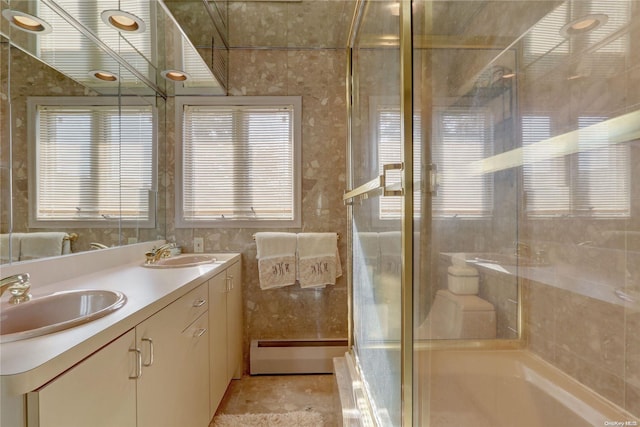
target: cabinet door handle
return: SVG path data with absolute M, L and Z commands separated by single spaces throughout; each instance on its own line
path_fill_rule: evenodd
M 147 362 L 143 363 L 143 366 L 148 367 L 152 366 L 154 362 L 154 349 L 153 340 L 150 338 L 143 337 L 142 339 L 141 337 L 141 341 L 145 341 L 149 343 L 149 351 L 150 353 L 149 362 Z
M 230 292 L 233 288 L 232 281 L 232 276 L 228 276 L 227 278 L 226 276 L 226 292 Z
M 193 335 L 193 338 L 198 338 L 205 334 L 207 331 L 207 329 L 205 328 L 200 328 L 195 331 Z
M 195 301 L 194 300 L 193 307 L 200 307 L 206 304 L 207 300 L 203 298 L 202 298 Z
M 133 352 L 136 353 L 136 371 L 134 376 L 129 376 L 129 379 L 138 379 L 141 377 L 142 373 L 142 351 L 138 348 L 134 348 L 136 349 L 129 349 L 129 352 Z

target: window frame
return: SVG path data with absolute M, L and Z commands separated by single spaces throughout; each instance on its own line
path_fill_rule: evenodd
M 27 97 L 27 115 L 28 119 L 27 128 L 28 154 L 28 225 L 32 228 L 141 228 L 150 229 L 156 227 L 158 181 L 158 110 L 155 99 L 151 97 L 127 97 L 105 96 L 59 97 Z M 148 212 L 148 218 L 144 220 L 115 218 L 99 220 L 95 219 L 64 219 L 46 220 L 38 219 L 37 211 L 39 172 L 36 167 L 38 160 L 38 137 L 40 124 L 37 110 L 38 106 L 85 107 L 96 107 L 147 106 L 151 107 L 152 123 L 151 187 L 149 191 Z
M 443 164 L 435 158 L 436 150 L 434 146 L 442 141 L 437 140 L 441 136 L 442 118 L 445 113 L 452 112 L 482 113 L 485 124 L 484 130 L 489 130 L 483 145 L 485 153 L 488 148 L 491 154 L 486 155 L 483 159 L 492 156 L 495 150 L 495 138 L 492 127 L 493 119 L 490 108 L 449 107 L 438 105 L 432 108 L 432 122 L 433 132 L 432 139 L 426 142 L 420 141 L 421 135 L 420 129 L 415 128 L 418 120 L 421 124 L 422 119 L 419 111 L 415 111 L 413 120 L 414 128 L 413 142 L 414 146 L 414 187 L 419 190 L 421 181 L 426 178 L 422 177 L 423 171 L 422 162 L 430 162 L 439 166 Z M 489 200 L 486 206 L 488 210 L 478 214 L 469 215 L 468 213 L 456 212 L 451 209 L 445 210 L 432 208 L 433 219 L 442 220 L 453 219 L 467 221 L 479 221 L 491 219 L 495 211 L 495 183 L 493 177 L 485 178 L 483 186 L 489 193 Z M 372 140 L 379 144 L 379 112 L 385 110 L 393 111 L 397 109 L 397 115 L 401 115 L 398 97 L 370 96 L 369 101 L 369 130 Z M 396 216 L 389 215 L 382 217 L 381 212 L 382 199 L 378 197 L 372 207 L 373 211 L 371 217 L 376 225 L 384 227 L 400 219 L 400 213 Z M 380 166 L 380 150 L 377 144 L 376 149 L 372 154 L 372 162 L 378 170 Z M 425 143 L 430 144 L 430 153 L 432 157 L 430 160 L 423 159 L 422 148 Z M 419 196 L 414 195 L 414 204 L 419 203 Z M 420 164 L 416 162 L 416 153 L 420 158 Z M 414 207 L 414 211 L 421 208 L 419 204 Z M 400 143 L 399 150 L 403 149 Z
M 524 213 L 529 220 L 577 219 L 598 220 L 627 220 L 631 215 L 633 209 L 631 201 L 632 182 L 630 177 L 631 169 L 628 152 L 619 156 L 626 161 L 622 175 L 617 175 L 616 178 L 623 177 L 626 205 L 622 208 L 614 211 L 603 209 L 604 204 L 589 208 L 582 204 L 580 196 L 589 196 L 589 191 L 580 186 L 580 179 L 585 177 L 589 180 L 589 171 L 580 167 L 580 153 L 589 153 L 591 149 L 583 150 L 580 149 L 560 157 L 550 156 L 541 161 L 549 161 L 555 159 L 561 159 L 563 164 L 559 172 L 564 175 L 568 194 L 566 198 L 566 207 L 561 210 L 558 206 L 555 212 L 549 212 L 539 208 L 531 208 L 531 202 L 526 197 Z M 531 147 L 544 142 L 562 136 L 557 134 L 559 125 L 552 112 L 548 111 L 529 111 L 522 114 L 520 118 L 520 137 L 523 142 L 525 128 L 523 119 L 533 117 L 544 118 L 548 120 L 548 137 L 541 140 L 530 143 Z M 581 133 L 593 126 L 608 122 L 611 118 L 598 113 L 585 112 L 576 117 L 576 129 L 571 132 L 575 132 L 576 144 L 580 144 Z M 534 174 L 528 175 L 527 164 L 535 164 L 535 160 L 528 163 L 525 150 L 523 152 L 522 177 L 522 185 L 526 195 L 532 190 L 528 185 L 527 180 L 528 176 L 534 177 Z M 619 144 L 607 144 L 597 148 L 606 148 L 615 147 L 623 149 Z M 584 127 L 580 126 L 580 119 L 594 122 Z M 618 200 L 622 200 L 622 197 L 618 196 Z M 527 147 L 523 144 L 523 150 Z
M 302 222 L 302 96 L 228 96 L 224 97 L 210 96 L 175 96 L 175 121 L 176 125 L 175 136 L 175 228 L 301 228 Z M 232 106 L 245 107 L 266 106 L 292 106 L 293 112 L 293 219 L 289 220 L 220 219 L 213 219 L 193 220 L 184 218 L 183 200 L 183 136 L 184 110 L 185 106 L 213 106 L 217 107 Z

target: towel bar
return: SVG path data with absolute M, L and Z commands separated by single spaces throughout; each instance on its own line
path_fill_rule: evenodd
M 341 236 L 340 233 L 336 233 L 337 237 L 337 240 L 340 240 Z M 252 236 L 253 241 L 254 239 L 255 241 L 256 236 L 254 233 Z

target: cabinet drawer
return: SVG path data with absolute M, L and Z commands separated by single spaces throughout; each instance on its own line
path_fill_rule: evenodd
M 178 306 L 176 320 L 177 324 L 181 326 L 182 330 L 186 329 L 190 324 L 208 310 L 208 287 L 206 282 L 204 283 L 180 298 L 172 304 Z

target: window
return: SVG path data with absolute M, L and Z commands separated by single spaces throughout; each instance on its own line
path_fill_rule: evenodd
M 572 216 L 600 217 L 605 218 L 628 217 L 630 208 L 629 147 L 624 144 L 610 144 L 608 139 L 609 131 L 607 127 L 606 117 L 592 116 L 583 116 L 578 118 L 577 144 L 578 150 L 575 154 L 567 155 L 555 153 L 557 146 L 544 142 L 552 136 L 553 124 L 549 115 L 540 114 L 522 116 L 523 164 L 524 187 L 526 194 L 526 213 L 532 217 Z
M 570 188 L 565 157 L 550 157 L 547 149 L 540 149 L 535 144 L 551 137 L 551 118 L 547 115 L 527 115 L 522 117 L 523 171 L 524 189 L 526 193 L 526 212 L 534 216 L 549 216 L 565 214 L 570 211 Z
M 435 111 L 434 128 L 433 161 L 437 166 L 439 181 L 437 194 L 433 199 L 434 215 L 439 217 L 480 218 L 491 216 L 493 209 L 493 176 L 489 174 L 477 174 L 472 166 L 473 163 L 492 155 L 493 149 L 492 123 L 489 111 L 478 109 L 460 109 L 443 109 Z
M 438 167 L 439 184 L 437 194 L 433 199 L 433 214 L 438 217 L 479 218 L 491 216 L 493 207 L 493 179 L 491 175 L 475 174 L 471 164 L 492 155 L 493 136 L 491 130 L 490 112 L 483 110 L 458 108 L 460 109 L 442 109 L 434 111 L 434 126 L 433 161 Z M 378 166 L 381 174 L 383 164 L 400 162 L 402 157 L 400 111 L 398 106 L 385 106 L 373 99 L 371 104 L 375 110 L 375 132 L 378 150 Z M 420 114 L 416 113 L 413 122 L 414 156 L 414 182 L 419 182 L 421 169 L 422 147 Z M 380 199 L 378 217 L 383 220 L 399 219 L 401 215 L 401 197 L 385 197 Z M 390 184 L 400 182 L 399 176 L 388 173 Z M 420 195 L 415 193 L 414 202 L 415 206 L 421 206 Z
M 300 181 L 301 97 L 239 97 L 209 98 L 199 97 L 195 98 L 177 98 L 177 122 L 181 124 L 182 143 L 178 152 L 177 193 L 177 225 L 186 227 L 197 226 L 254 227 L 299 227 L 301 223 L 300 212 Z
M 50 227 L 58 223 L 64 227 L 74 226 L 111 227 L 116 222 L 122 226 L 151 227 L 155 226 L 155 197 L 152 191 L 155 187 L 154 110 L 151 105 L 117 105 L 118 100 L 107 97 L 84 98 L 80 97 L 58 98 L 29 98 L 29 116 L 35 119 L 30 124 L 31 156 L 35 166 L 30 181 L 30 226 L 35 227 Z

